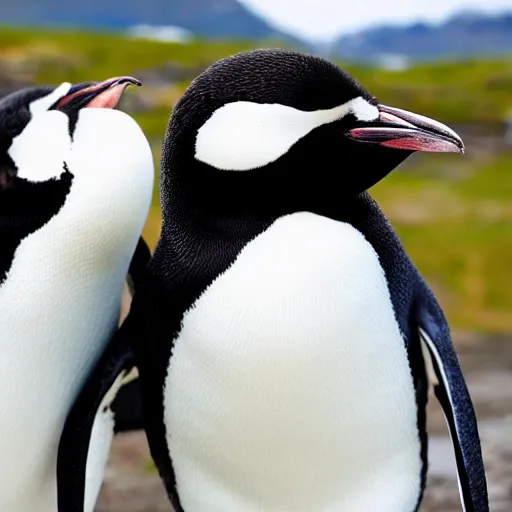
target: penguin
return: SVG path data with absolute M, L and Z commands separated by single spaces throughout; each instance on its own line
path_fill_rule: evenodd
M 117 378 L 135 364 L 139 372 L 145 427 L 151 453 L 176 512 L 411 512 L 419 510 L 428 469 L 426 407 L 430 384 L 444 410 L 455 452 L 461 501 L 466 512 L 488 512 L 489 504 L 476 415 L 441 307 L 369 190 L 416 151 L 464 154 L 464 142 L 450 127 L 427 117 L 382 104 L 349 73 L 325 59 L 289 50 L 259 49 L 222 58 L 193 80 L 174 108 L 166 132 L 161 159 L 160 188 L 163 221 L 160 239 L 133 299 L 131 311 L 91 375 L 89 392 L 80 396 L 74 424 L 63 437 L 69 444 L 92 426 L 92 414 L 79 416 L 82 410 L 94 411 Z M 82 475 L 71 491 L 59 488 L 59 512 L 81 512 Z
M 61 97 L 70 85 L 66 83 L 57 88 L 50 86 L 43 86 L 27 87 L 13 92 L 0 99 L 0 116 L 5 126 L 9 119 L 15 119 L 20 116 L 29 119 L 38 112 L 45 111 L 50 107 L 53 100 Z M 114 433 L 120 433 L 142 429 L 143 425 L 140 390 L 136 376 L 137 376 L 135 368 L 131 376 L 120 389 L 113 402 L 111 408 L 114 413 L 115 426 Z M 133 295 L 141 275 L 151 256 L 151 252 L 144 239 L 141 236 L 131 262 L 122 297 L 123 303 L 119 322 L 124 321 L 130 306 Z M 83 83 L 76 86 L 74 90 L 79 90 L 88 85 L 93 85 L 94 81 L 87 84 Z
M 67 416 L 87 377 L 118 327 L 123 285 L 127 279 L 132 294 L 140 280 L 140 275 L 151 254 L 141 235 L 150 205 L 153 183 L 153 158 L 147 139 L 134 120 L 116 108 L 126 86 L 141 83 L 132 77 L 119 77 L 103 81 L 24 89 L 0 99 L 0 354 L 0 400 L 2 407 L 0 418 L 0 475 L 0 509 L 12 512 L 55 512 L 57 508 L 57 455 L 60 436 Z M 92 512 L 99 492 L 114 428 L 124 429 L 114 423 L 113 402 L 118 386 L 94 419 L 94 433 L 87 459 L 87 482 L 85 510 Z

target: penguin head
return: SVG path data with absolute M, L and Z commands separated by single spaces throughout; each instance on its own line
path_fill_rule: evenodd
M 72 222 L 77 230 L 88 226 L 99 231 L 98 226 L 113 226 L 140 216 L 149 206 L 153 176 L 152 154 L 147 140 L 138 126 L 131 117 L 115 109 L 127 85 L 141 83 L 131 77 L 120 77 L 101 82 L 88 82 L 75 85 L 64 83 L 56 88 L 30 88 L 12 94 L 0 101 L 0 219 L 4 236 L 23 237 L 37 230 L 66 208 L 67 222 Z
M 415 151 L 463 153 L 463 142 L 455 132 L 440 123 L 422 116 L 380 104 L 366 89 L 344 70 L 323 59 L 291 51 L 263 49 L 240 53 L 217 62 L 195 79 L 176 106 L 171 117 L 165 142 L 162 163 L 163 194 L 167 193 L 168 178 L 180 179 L 176 186 L 192 189 L 186 194 L 201 197 L 197 200 L 247 208 L 255 196 L 259 204 L 293 210 L 298 208 L 313 209 L 331 200 L 336 202 L 358 194 L 373 186 Z
M 36 112 L 46 111 L 57 99 L 64 95 L 69 88 L 71 84 L 63 84 L 58 88 L 46 87 L 32 87 L 23 89 L 10 94 L 0 99 L 0 190 L 7 188 L 16 174 L 16 167 L 8 153 L 10 147 L 14 138 L 20 134 Z

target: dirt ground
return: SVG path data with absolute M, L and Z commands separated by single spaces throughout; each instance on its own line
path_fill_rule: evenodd
M 512 337 L 482 337 L 459 333 L 456 337 L 456 346 L 477 411 L 487 473 L 488 485 L 492 512 L 510 512 L 512 508 Z M 146 439 L 143 433 L 132 433 L 118 436 L 115 441 L 104 485 L 96 512 L 168 512 L 172 511 L 157 475 L 150 468 Z M 454 458 L 443 415 L 435 400 L 431 398 L 428 417 L 430 438 L 429 447 L 430 466 L 426 493 L 420 512 L 461 512 Z

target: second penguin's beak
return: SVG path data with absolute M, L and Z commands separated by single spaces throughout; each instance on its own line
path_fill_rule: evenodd
M 133 85 L 142 86 L 141 82 L 134 78 L 126 76 L 112 78 L 100 83 L 98 82 L 92 82 L 82 83 L 72 86 L 66 95 L 59 99 L 49 110 L 78 110 L 82 108 L 105 108 L 112 109 L 116 108 L 121 98 L 124 91 L 128 85 Z
M 370 121 L 367 126 L 362 126 L 349 130 L 348 136 L 358 141 L 372 143 L 387 147 L 412 151 L 465 153 L 463 140 L 449 127 L 439 122 L 429 118 L 403 110 L 378 104 L 379 118 L 374 121 Z

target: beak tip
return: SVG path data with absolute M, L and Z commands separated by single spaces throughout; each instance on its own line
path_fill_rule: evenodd
M 138 87 L 142 86 L 142 82 L 138 79 L 130 76 L 122 76 L 122 77 L 111 79 L 111 86 L 126 85 L 126 86 L 133 85 L 137 86 Z
M 111 109 L 116 108 L 126 88 L 131 85 L 139 87 L 143 85 L 140 80 L 130 76 L 118 76 L 120 77 L 111 78 L 102 82 L 94 82 L 79 84 L 73 87 L 72 93 L 65 95 L 56 103 L 51 108 L 59 111 L 66 107 L 69 110 L 79 110 L 82 108 L 107 108 Z
M 400 149 L 407 149 L 415 151 L 455 153 L 464 155 L 466 151 L 462 138 L 451 128 L 433 119 L 400 109 L 380 104 L 378 106 L 380 114 L 379 118 L 382 123 L 380 130 L 374 129 L 373 133 L 374 141 L 384 146 Z M 355 130 L 357 138 L 364 140 L 363 129 Z M 367 128 L 366 132 L 370 135 Z

